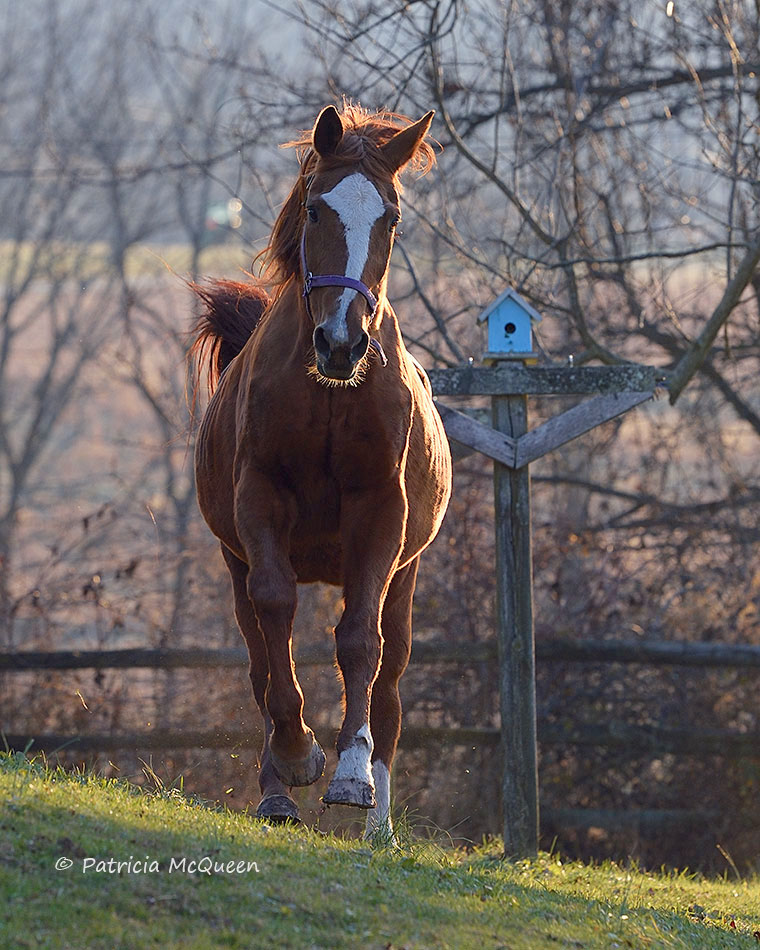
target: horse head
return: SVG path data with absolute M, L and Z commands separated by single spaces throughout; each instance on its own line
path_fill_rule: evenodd
M 312 131 L 312 150 L 317 160 L 305 181 L 304 220 L 300 251 L 306 309 L 314 324 L 313 337 L 317 373 L 326 380 L 350 384 L 367 355 L 372 336 L 382 321 L 382 304 L 395 231 L 400 219 L 398 174 L 416 154 L 431 124 L 433 113 L 429 112 L 417 122 L 398 131 L 380 145 L 363 139 L 361 161 L 346 160 L 343 142 L 345 133 L 340 114 L 330 105 L 321 112 Z

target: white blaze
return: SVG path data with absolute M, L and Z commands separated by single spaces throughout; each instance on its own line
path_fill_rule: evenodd
M 336 212 L 344 227 L 348 256 L 346 265 L 345 276 L 361 281 L 368 257 L 371 232 L 375 222 L 385 213 L 385 205 L 375 186 L 363 174 L 355 173 L 344 178 L 329 192 L 321 195 L 326 204 Z M 348 342 L 347 313 L 350 302 L 358 292 L 346 287 L 340 296 L 336 313 L 329 322 L 335 339 L 339 342 Z

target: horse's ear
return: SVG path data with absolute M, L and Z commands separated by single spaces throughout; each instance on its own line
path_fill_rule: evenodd
M 395 172 L 399 171 L 411 160 L 428 131 L 432 122 L 434 111 L 430 111 L 415 123 L 396 133 L 381 149 L 386 161 Z
M 324 108 L 318 116 L 313 132 L 313 147 L 320 156 L 324 157 L 334 154 L 343 136 L 343 127 L 341 119 L 335 107 L 331 105 Z

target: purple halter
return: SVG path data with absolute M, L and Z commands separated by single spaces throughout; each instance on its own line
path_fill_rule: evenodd
M 305 243 L 307 235 L 303 230 L 300 248 L 301 265 L 304 281 L 302 295 L 304 299 L 308 315 L 313 320 L 309 296 L 313 289 L 322 287 L 337 286 L 351 289 L 363 295 L 369 306 L 372 320 L 375 315 L 379 304 L 378 300 L 369 288 L 362 281 L 343 275 L 313 275 L 307 268 Z M 387 366 L 387 358 L 380 343 L 375 338 L 370 338 L 370 344 L 380 357 L 383 366 Z

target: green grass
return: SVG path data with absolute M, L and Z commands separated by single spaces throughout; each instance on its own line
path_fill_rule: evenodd
M 122 782 L 56 770 L 18 754 L 0 754 L 0 947 L 7 948 L 247 948 L 508 948 L 512 950 L 550 948 L 734 948 L 759 946 L 753 933 L 760 930 L 760 884 L 755 880 L 707 880 L 686 873 L 651 874 L 614 864 L 588 866 L 545 854 L 533 861 L 503 862 L 496 843 L 465 853 L 427 841 L 412 841 L 396 851 L 291 827 L 270 828 L 250 816 L 196 802 L 164 787 L 148 792 Z M 215 873 L 183 872 L 175 863 L 205 858 L 226 865 Z M 118 873 L 84 864 L 90 859 L 133 862 Z M 229 862 L 256 862 L 257 870 L 229 869 Z M 158 869 L 144 872 L 136 861 L 158 862 Z M 55 864 L 63 856 L 72 865 L 56 871 Z

